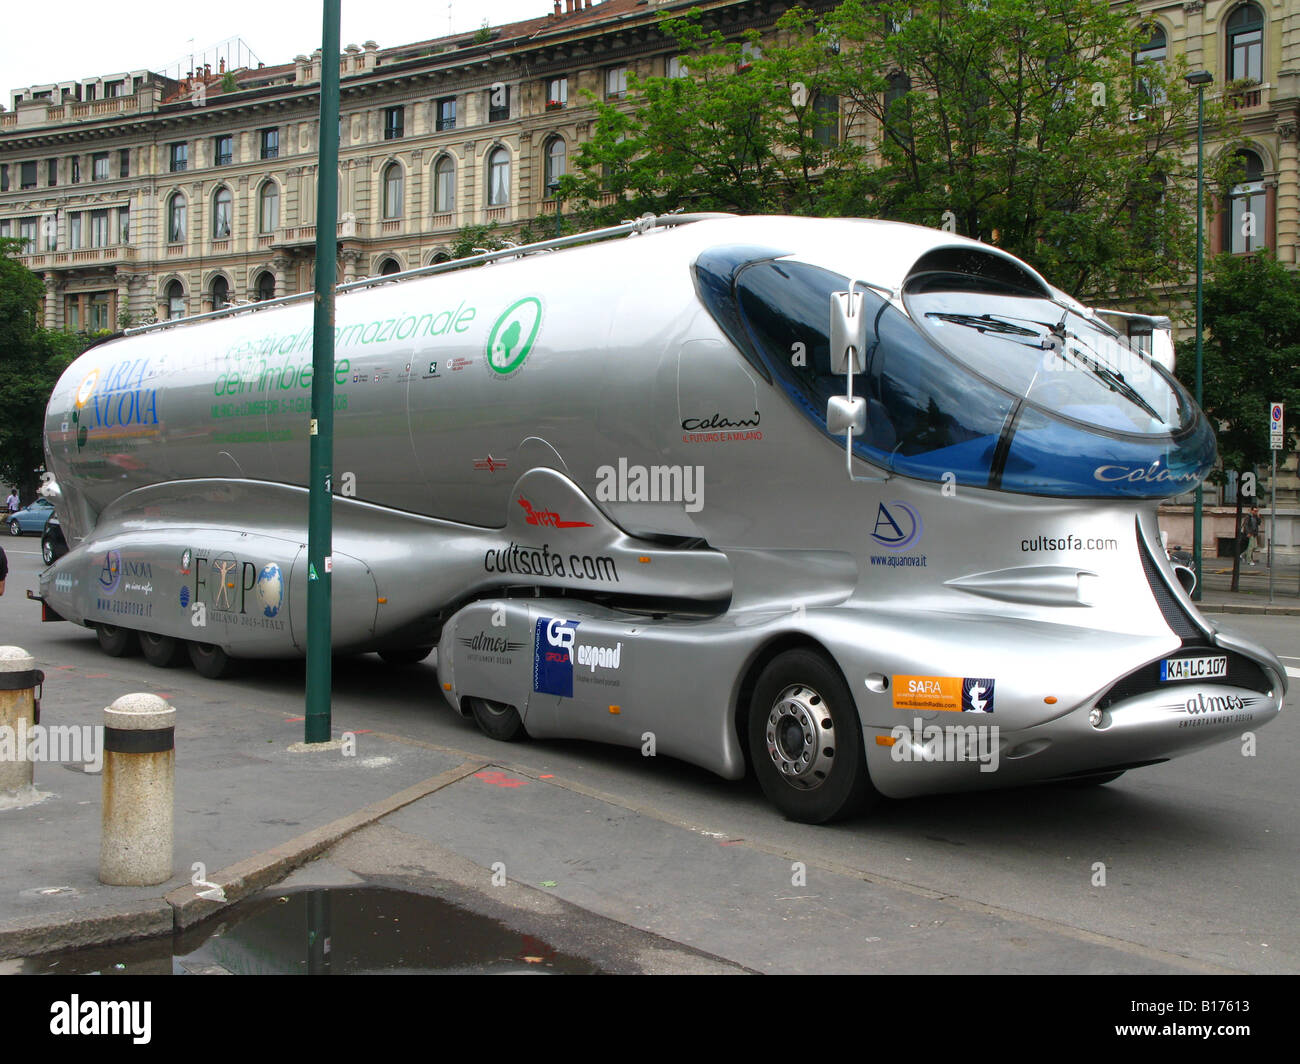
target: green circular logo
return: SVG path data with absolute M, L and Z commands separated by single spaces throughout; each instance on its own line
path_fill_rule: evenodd
M 538 298 L 529 296 L 518 300 L 499 316 L 488 337 L 485 353 L 486 363 L 494 373 L 501 376 L 511 375 L 521 367 L 534 345 L 542 320 L 542 304 Z

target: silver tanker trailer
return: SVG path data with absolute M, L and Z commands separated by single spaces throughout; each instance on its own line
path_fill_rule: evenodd
M 1101 782 L 1258 727 L 1280 713 L 1287 678 L 1270 652 L 1198 613 L 1160 547 L 1156 504 L 1197 485 L 1215 460 L 1213 432 L 1173 376 L 1168 334 L 1160 320 L 1120 315 L 1118 331 L 1003 251 L 942 232 L 880 221 L 720 217 L 646 219 L 593 236 L 555 241 L 350 286 L 337 302 L 333 575 L 335 649 L 417 661 L 435 647 L 444 696 L 493 738 L 568 736 L 628 745 L 693 762 L 734 780 L 752 766 L 771 800 L 791 818 L 824 822 L 873 798 L 1052 781 Z M 70 549 L 40 576 L 44 616 L 91 626 L 110 655 L 140 650 L 160 667 L 188 656 L 203 675 L 220 676 L 234 660 L 305 652 L 307 481 L 312 331 L 311 298 L 295 297 L 132 331 L 86 351 L 63 376 L 49 402 L 46 449 L 54 497 Z

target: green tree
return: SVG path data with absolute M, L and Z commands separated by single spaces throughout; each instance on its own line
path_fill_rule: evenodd
M 688 76 L 630 79 L 631 106 L 598 102 L 595 132 L 576 154 L 577 171 L 562 181 L 562 196 L 592 203 L 611 192 L 630 201 L 609 206 L 606 218 L 684 208 L 890 218 L 945 229 L 997 244 L 1033 264 L 1063 289 L 1120 302 L 1185 284 L 1194 253 L 1195 93 L 1184 83 L 1185 61 L 1135 64 L 1135 56 L 1151 34 L 1134 9 L 1086 0 L 846 0 L 822 18 L 796 8 L 783 15 L 763 54 L 744 55 L 745 44 L 702 29 L 698 12 L 660 24 L 684 54 Z M 1221 106 L 1208 100 L 1207 123 L 1223 132 L 1230 119 Z M 1212 180 L 1223 180 L 1229 151 L 1210 167 Z
M 757 32 L 742 41 L 728 41 L 721 32 L 703 30 L 698 10 L 661 24 L 686 64 L 683 75 L 641 78 L 630 72 L 627 85 L 632 109 L 585 94 L 598 111 L 593 137 L 581 145 L 576 160 L 577 171 L 561 179 L 560 196 L 587 208 L 613 193 L 620 200 L 594 216 L 603 225 L 646 212 L 662 213 L 673 210 L 720 210 L 747 213 L 822 213 L 826 176 L 856 163 L 863 153 L 854 142 L 839 137 L 834 118 L 823 107 L 830 97 L 822 92 L 830 76 L 834 54 L 806 11 L 795 10 L 782 17 L 783 42 L 759 44 Z
M 1203 344 L 1203 407 L 1215 428 L 1222 468 L 1212 478 L 1222 484 L 1227 470 L 1255 473 L 1270 463 L 1268 403 L 1284 401 L 1291 418 L 1278 461 L 1282 463 L 1295 448 L 1295 417 L 1300 411 L 1300 273 L 1289 271 L 1265 251 L 1249 255 L 1222 254 L 1212 261 L 1204 293 L 1204 318 L 1207 334 Z M 1195 387 L 1195 342 L 1193 338 L 1178 345 L 1177 376 L 1191 391 Z M 1237 492 L 1237 524 L 1240 528 L 1242 494 Z M 1239 557 L 1234 559 L 1233 585 L 1235 591 L 1239 569 Z
M 37 323 L 45 288 L 38 277 L 12 257 L 23 250 L 21 240 L 0 240 L 0 479 L 6 487 L 17 486 L 25 502 L 34 499 L 39 482 L 37 472 L 44 464 L 43 448 L 45 409 L 58 377 L 84 347 L 87 339 L 43 328 Z

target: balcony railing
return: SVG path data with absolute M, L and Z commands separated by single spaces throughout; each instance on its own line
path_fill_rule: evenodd
M 40 252 L 19 256 L 19 261 L 29 269 L 33 270 L 78 268 L 84 266 L 133 261 L 137 258 L 137 248 L 128 244 L 116 244 L 102 247 Z
M 1255 85 L 1232 89 L 1228 89 L 1225 95 L 1227 105 L 1235 110 L 1245 110 L 1254 109 L 1265 105 L 1268 101 L 1268 93 L 1269 85 Z
M 509 222 L 510 209 L 509 206 L 487 207 L 484 215 L 486 223 L 497 222 Z
M 273 245 L 301 245 L 315 242 L 317 228 L 314 224 L 289 227 L 282 227 L 273 235 L 262 235 L 258 237 L 258 247 L 269 247 Z M 365 237 L 365 225 L 350 218 L 336 223 L 336 231 L 339 238 L 349 239 Z
M 450 212 L 445 213 L 437 213 L 432 216 L 431 224 L 434 231 L 440 230 L 449 229 L 454 228 L 454 214 Z

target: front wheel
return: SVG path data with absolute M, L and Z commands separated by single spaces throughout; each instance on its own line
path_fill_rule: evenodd
M 515 706 L 480 698 L 466 698 L 469 707 L 480 730 L 489 737 L 499 741 L 509 742 L 518 741 L 526 736 L 522 721 Z
M 21 528 L 17 520 L 11 520 L 8 525 L 10 534 L 16 537 L 21 535 Z
M 221 647 L 211 644 L 193 642 L 189 644 L 188 649 L 191 661 L 195 669 L 201 676 L 211 679 L 220 679 L 230 675 L 234 671 L 235 663 L 228 653 Z
M 432 645 L 424 646 L 388 649 L 378 651 L 378 655 L 386 664 L 394 666 L 407 666 L 416 664 L 426 659 L 432 652 L 434 648 Z
M 879 797 L 869 779 L 860 721 L 849 690 L 839 672 L 822 656 L 804 648 L 780 653 L 760 674 L 750 706 L 748 724 L 750 754 L 758 780 L 767 798 L 789 819 L 809 823 L 822 823 L 852 815 Z

